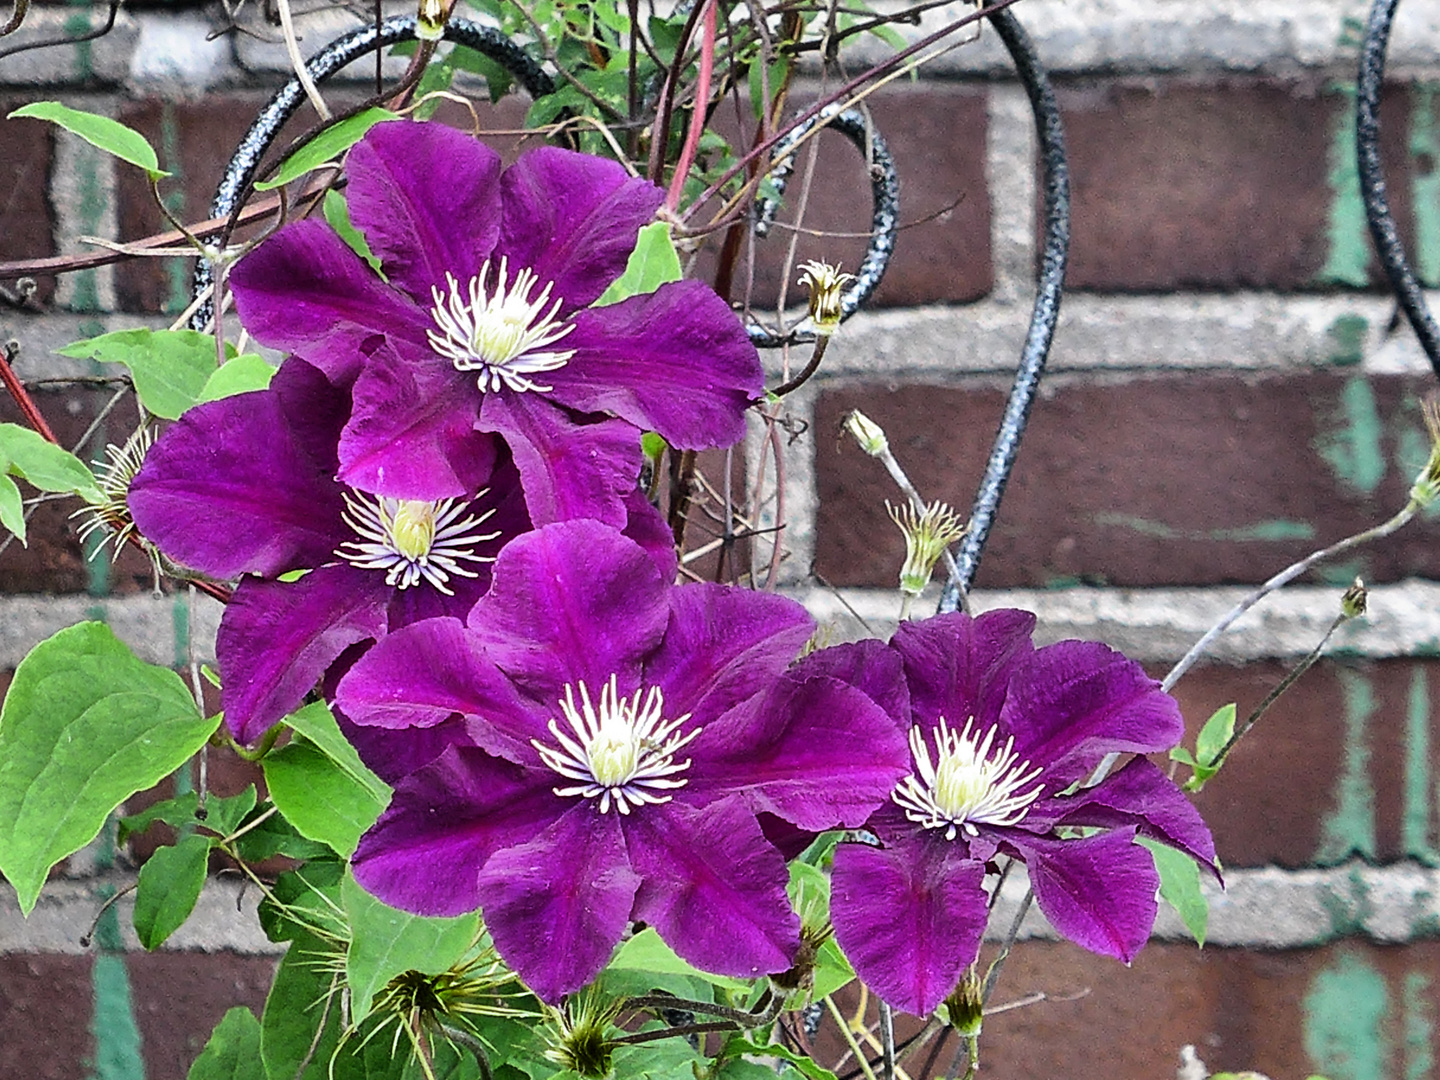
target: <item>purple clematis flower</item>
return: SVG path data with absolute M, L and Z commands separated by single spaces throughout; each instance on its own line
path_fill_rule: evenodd
M 854 680 L 908 727 L 913 766 L 867 825 L 884 846 L 841 844 L 835 855 L 831 911 L 838 941 L 863 979 L 896 1008 L 926 1016 L 952 991 L 976 956 L 987 919 L 986 865 L 998 852 L 1025 861 L 1039 907 L 1059 933 L 1090 950 L 1129 962 L 1148 938 L 1157 910 L 1158 878 L 1152 856 L 1133 840 L 1142 835 L 1178 848 L 1215 873 L 1214 842 L 1195 808 L 1159 768 L 1138 755 L 1094 787 L 1074 789 L 1108 754 L 1161 752 L 1179 743 L 1185 729 L 1177 704 L 1134 662 L 1100 644 L 1070 640 L 1036 650 L 1029 639 L 1036 620 L 1029 612 L 1002 609 L 973 618 L 957 613 L 901 625 L 889 646 L 903 660 L 904 681 L 897 685 L 882 668 L 858 671 Z M 1081 837 L 1059 831 L 1088 826 L 1102 831 Z
M 497 154 L 467 135 L 434 123 L 389 122 L 373 127 L 348 156 L 350 217 L 382 264 L 382 279 L 322 221 L 292 223 L 237 264 L 229 279 L 243 323 L 258 341 L 300 356 L 354 393 L 351 412 L 339 442 L 340 479 L 351 487 L 387 496 L 435 499 L 464 496 L 485 483 L 503 437 L 517 466 L 535 524 L 586 516 L 623 527 L 626 498 L 640 469 L 640 430 L 655 430 L 675 447 L 694 449 L 733 444 L 743 434 L 743 412 L 763 388 L 759 359 L 738 319 L 710 288 L 684 280 L 603 308 L 590 306 L 623 271 L 640 227 L 651 222 L 664 194 L 613 162 L 550 147 L 531 150 L 503 174 Z
M 363 886 L 392 906 L 427 915 L 451 915 L 482 908 L 498 951 L 540 997 L 550 1002 L 586 984 L 602 969 L 631 920 L 648 922 L 684 959 L 705 970 L 744 978 L 782 971 L 792 964 L 799 941 L 799 923 L 787 901 L 785 859 L 763 836 L 756 815 L 767 813 L 808 831 L 861 823 L 885 799 L 906 770 L 905 734 L 864 694 L 809 660 L 786 670 L 814 628 L 803 607 L 783 597 L 707 584 L 670 586 L 638 545 L 597 521 L 574 521 L 547 526 L 510 542 L 495 563 L 493 587 L 463 622 L 452 617 L 427 620 L 391 634 L 359 660 L 338 686 L 337 705 L 356 723 L 428 730 L 459 716 L 474 746 L 451 746 L 436 760 L 399 780 L 391 804 L 354 853 L 353 872 Z

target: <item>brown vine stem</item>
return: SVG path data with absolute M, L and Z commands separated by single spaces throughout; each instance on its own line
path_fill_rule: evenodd
M 27 390 L 15 374 L 11 365 L 17 351 L 7 342 L 0 349 L 0 379 L 19 408 L 27 423 L 48 442 L 58 445 L 59 441 L 38 408 Z

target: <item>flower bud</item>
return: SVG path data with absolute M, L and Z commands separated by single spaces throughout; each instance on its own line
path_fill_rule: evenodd
M 1425 465 L 1416 478 L 1410 493 L 1410 501 L 1422 508 L 1429 506 L 1440 493 L 1440 403 L 1433 396 L 1422 404 L 1423 415 L 1430 437 L 1430 451 Z
M 840 271 L 839 266 L 811 260 L 802 266 L 799 283 L 809 288 L 809 316 L 817 334 L 826 337 L 833 335 L 840 325 L 842 314 L 842 294 L 845 285 L 854 280 L 854 276 Z
M 880 427 L 857 409 L 850 412 L 844 419 L 844 425 L 865 452 L 871 456 L 880 456 L 888 451 L 888 441 L 884 432 Z
M 418 9 L 416 27 L 416 37 L 423 41 L 438 41 L 443 38 L 445 26 L 453 8 L 453 0 L 420 0 Z
M 975 1038 L 981 1033 L 983 1014 L 983 990 L 980 979 L 972 967 L 962 978 L 958 986 L 943 1002 L 946 1017 L 951 1025 L 962 1038 Z
M 1348 620 L 1366 615 L 1367 607 L 1367 590 L 1362 580 L 1357 577 L 1352 585 L 1346 590 L 1341 599 L 1341 608 L 1343 616 Z
M 603 1080 L 612 1070 L 613 1054 L 617 1044 L 612 1034 L 615 1020 L 624 1007 L 624 998 L 607 1002 L 596 988 L 592 986 L 577 994 L 570 995 L 560 1008 L 547 1008 L 549 1022 L 544 1032 L 549 1046 L 544 1052 L 545 1058 L 587 1080 Z
M 907 553 L 900 575 L 900 590 L 908 595 L 918 596 L 929 582 L 935 565 L 948 547 L 963 537 L 968 526 L 961 523 L 955 513 L 943 502 L 932 502 L 919 513 L 908 503 L 896 508 L 886 502 L 887 510 L 891 518 L 900 527 L 905 538 Z

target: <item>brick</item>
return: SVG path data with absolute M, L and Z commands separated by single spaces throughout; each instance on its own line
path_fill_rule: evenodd
M 1053 586 L 1076 582 L 1129 586 L 1257 583 L 1312 550 L 1387 519 L 1402 507 L 1428 446 L 1417 404 L 1432 381 L 1395 376 L 1364 377 L 1316 369 L 1293 375 L 1174 375 L 1125 381 L 1054 377 L 1037 403 L 979 573 L 979 587 Z M 862 384 L 824 390 L 816 404 L 817 568 L 834 584 L 892 586 L 903 556 L 902 536 L 886 516 L 882 500 L 897 496 L 883 469 L 838 432 L 845 412 L 858 406 L 887 430 L 893 450 L 923 495 L 969 507 L 1004 405 L 1001 390 L 975 382 L 957 386 Z M 1440 558 L 1430 525 L 1421 521 L 1326 571 L 1340 581 L 1361 573 L 1371 583 L 1440 574 Z
M 0 210 L 0 262 L 55 255 L 52 218 L 47 193 L 53 157 L 52 126 L 42 121 L 23 118 L 0 123 Z M 46 303 L 53 296 L 55 284 L 53 276 L 37 278 L 36 302 Z M 21 98 L 0 99 L 0 115 L 5 115 L 24 104 Z M 14 281 L 0 283 L 7 289 L 13 289 Z
M 888 87 L 866 99 L 876 129 L 886 140 L 895 159 L 901 186 L 901 231 L 892 261 L 870 307 L 972 301 L 991 290 L 990 203 L 985 177 L 986 99 L 984 92 L 964 85 L 921 84 Z M 871 226 L 872 192 L 859 153 L 844 136 L 821 135 L 819 156 L 802 226 L 826 235 L 799 234 L 793 267 L 815 258 L 853 271 L 862 260 L 868 241 L 864 235 Z M 772 309 L 778 298 L 786 251 L 794 231 L 778 225 L 766 240 L 757 240 L 751 306 Z M 788 187 L 781 222 L 791 222 L 802 191 L 807 154 L 802 152 Z M 746 255 L 740 255 L 731 295 L 737 302 L 746 296 Z M 712 239 L 699 278 L 712 281 L 719 238 Z M 795 285 L 799 270 L 791 269 L 787 305 L 804 305 L 806 292 Z
M 1319 285 L 1365 283 L 1335 279 L 1364 273 L 1365 258 L 1370 258 L 1368 282 L 1379 281 L 1357 194 L 1337 195 L 1340 170 L 1353 170 L 1353 150 L 1339 139 L 1344 114 L 1353 112 L 1353 96 L 1309 82 L 1260 80 L 1197 81 L 1174 79 L 1066 85 L 1060 92 L 1073 183 L 1073 232 L 1067 283 L 1071 288 L 1116 291 L 1164 291 L 1184 288 L 1289 290 Z M 1382 150 L 1397 217 L 1408 246 L 1414 243 L 1409 210 L 1405 94 L 1396 88 L 1385 95 Z M 1351 212 L 1332 236 L 1332 205 Z
M 276 959 L 228 954 L 162 952 L 151 954 L 129 954 L 126 961 L 131 981 L 135 1015 L 140 1030 L 147 1080 L 185 1080 L 191 1064 L 203 1049 L 215 1026 L 232 1006 L 247 1006 L 259 1017 L 274 974 Z
M 6 1033 L 0 1040 L 0 1075 L 38 1080 L 69 1080 L 86 1074 L 93 1055 L 93 1042 L 89 1034 L 91 995 L 89 975 L 92 961 L 87 957 L 44 955 L 0 955 L 0 1029 Z

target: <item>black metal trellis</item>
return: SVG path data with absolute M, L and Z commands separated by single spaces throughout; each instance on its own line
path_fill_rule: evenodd
M 1399 0 L 1375 0 L 1368 19 L 1360 55 L 1356 100 L 1356 129 L 1357 167 L 1367 220 L 1383 267 L 1398 301 L 1436 373 L 1440 376 L 1440 331 L 1425 301 L 1420 283 L 1409 264 L 1388 204 L 1384 172 L 1379 151 L 1379 101 L 1382 88 L 1389 37 Z

